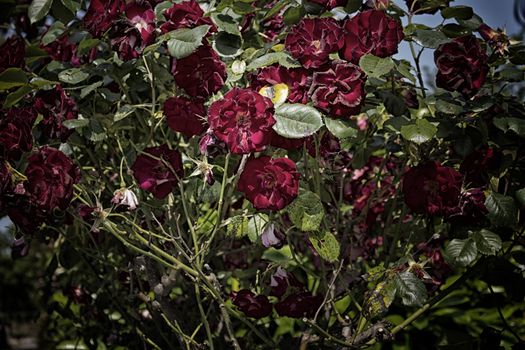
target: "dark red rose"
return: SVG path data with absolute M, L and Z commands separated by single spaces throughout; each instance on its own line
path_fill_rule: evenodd
M 114 25 L 114 23 L 125 8 L 125 1 L 121 0 L 91 0 L 89 7 L 83 20 L 85 26 L 93 36 L 99 38 L 109 29 Z
M 128 20 L 128 23 L 136 29 L 140 34 L 142 43 L 146 46 L 150 44 L 154 41 L 155 37 L 155 14 L 148 2 L 144 2 L 142 3 L 131 3 L 127 5 L 124 11 Z
M 265 41 L 270 42 L 276 40 L 277 36 L 282 33 L 285 27 L 284 19 L 282 15 L 285 11 L 281 11 L 280 13 L 269 18 L 265 20 L 261 21 L 261 30 L 264 35 Z
M 357 66 L 353 64 L 337 60 L 339 61 L 333 61 L 331 66 L 326 71 L 318 71 L 314 73 L 310 93 L 314 105 L 328 114 L 333 117 L 340 118 L 347 118 L 360 112 L 361 107 L 365 100 L 365 93 L 364 89 L 366 77 L 363 71 Z
M 10 108 L 0 122 L 0 158 L 4 157 L 6 160 L 19 160 L 23 153 L 31 151 L 33 143 L 32 128 L 37 116 L 37 114 L 33 108 Z
M 292 202 L 298 196 L 299 182 L 300 175 L 294 162 L 287 158 L 277 158 L 273 159 L 267 156 L 263 156 L 258 158 L 249 158 L 239 180 L 237 187 L 239 191 L 244 193 L 246 197 L 253 205 L 257 210 L 270 210 L 277 211 L 282 209 Z
M 92 62 L 96 58 L 97 50 L 96 48 L 92 48 L 87 56 L 78 56 L 78 45 L 74 43 L 69 40 L 69 35 L 65 34 L 49 44 L 45 46 L 41 46 L 48 54 L 53 60 L 66 63 L 70 63 L 72 67 L 77 67 L 85 63 Z
M 298 149 L 302 148 L 306 140 L 305 138 L 297 139 L 292 139 L 284 137 L 278 134 L 274 131 L 272 129 L 272 134 L 270 144 L 271 146 L 284 149 L 287 150 L 291 150 Z
M 167 22 L 161 26 L 161 32 L 166 33 L 181 28 L 193 28 L 202 25 L 210 25 L 213 32 L 215 27 L 215 26 L 209 17 L 204 17 L 204 13 L 197 1 L 189 0 L 190 1 L 185 1 L 175 4 L 170 8 L 164 12 L 164 16 Z
M 251 87 L 257 91 L 266 86 L 270 86 L 278 84 L 287 84 L 289 91 L 287 101 L 294 103 L 301 103 L 306 104 L 308 101 L 308 93 L 311 83 L 311 78 L 309 72 L 303 68 L 293 68 L 289 69 L 281 66 L 271 66 L 260 69 L 257 74 L 251 75 Z
M 482 189 L 478 188 L 475 188 L 462 192 L 457 207 L 450 210 L 446 216 L 446 220 L 450 222 L 468 225 L 476 225 L 483 224 L 488 211 L 485 205 L 485 195 Z
M 286 36 L 285 43 L 286 50 L 306 68 L 318 68 L 329 60 L 329 54 L 338 51 L 342 46 L 344 37 L 342 29 L 336 20 L 332 18 L 312 18 L 308 19 L 304 19 L 300 22 L 292 27 L 290 33 Z
M 277 312 L 280 316 L 284 316 L 296 318 L 313 317 L 321 305 L 323 301 L 323 299 L 320 295 L 314 296 L 308 291 L 287 296 L 286 298 L 274 305 Z
M 176 150 L 170 150 L 166 144 L 158 147 L 152 147 L 144 149 L 143 153 L 138 156 L 132 166 L 133 175 L 139 184 L 140 188 L 152 193 L 156 198 L 161 199 L 165 198 L 173 189 L 177 185 L 178 181 L 177 177 L 183 177 L 183 167 L 181 154 Z M 155 159 L 159 157 L 163 161 Z
M 0 215 L 5 208 L 5 202 L 4 196 L 11 193 L 13 189 L 12 174 L 10 170 L 7 166 L 5 162 L 0 160 Z
M 472 35 L 456 38 L 451 42 L 440 45 L 434 54 L 434 60 L 438 69 L 436 80 L 436 85 L 441 88 L 451 91 L 457 91 L 468 97 L 475 95 L 481 88 L 485 82 L 487 74 L 489 70 L 487 53 L 481 47 L 476 37 Z
M 451 0 L 440 0 L 441 4 L 438 3 L 434 0 L 405 0 L 407 6 L 410 12 L 417 14 L 434 14 L 440 9 L 448 7 Z
M 63 210 L 67 209 L 71 201 L 73 194 L 73 185 L 77 183 L 80 179 L 80 169 L 74 164 L 70 158 L 60 151 L 54 148 L 44 146 L 34 153 L 28 158 L 28 165 L 25 172 L 27 179 L 24 185 L 29 201 L 30 205 L 35 207 L 40 211 L 45 212 L 49 212 L 57 208 Z
M 346 5 L 347 1 L 348 0 L 310 0 L 311 3 L 315 3 L 320 5 L 324 7 L 327 10 L 331 10 L 336 7 L 343 7 Z
M 202 136 L 199 142 L 199 150 L 201 154 L 211 158 L 218 156 L 218 155 L 227 153 L 226 144 L 218 139 L 213 133 L 212 129 L 208 129 L 206 133 Z
M 273 104 L 270 99 L 248 89 L 233 88 L 220 100 L 215 102 L 209 107 L 208 116 L 208 122 L 215 136 L 220 140 L 226 143 L 231 153 L 238 154 L 245 154 L 264 150 L 269 143 L 272 133 L 272 127 L 275 123 L 273 116 L 274 109 Z
M 461 193 L 462 178 L 461 174 L 452 168 L 442 166 L 437 162 L 429 162 L 410 168 L 405 174 L 403 178 L 403 191 L 405 202 L 412 211 L 416 213 L 425 213 L 431 215 L 444 215 L 453 210 L 458 205 Z
M 465 183 L 467 187 L 486 187 L 490 179 L 490 174 L 496 172 L 501 166 L 503 156 L 501 151 L 488 147 L 483 147 L 467 156 L 462 163 L 459 170 L 465 177 Z
M 164 112 L 169 127 L 175 131 L 180 132 L 189 137 L 202 134 L 206 129 L 206 111 L 203 103 L 199 102 L 195 102 L 185 97 L 170 97 L 164 104 Z
M 226 65 L 221 61 L 219 56 L 209 45 L 205 44 L 200 47 L 193 54 L 181 59 L 173 59 L 171 71 L 178 86 L 184 89 L 189 96 L 200 99 L 205 99 L 218 91 L 223 87 L 227 76 L 226 71 Z
M 16 37 L 11 37 L 4 42 L 0 47 L 0 52 L 2 52 L 2 55 L 0 55 L 0 73 L 1 73 L 8 68 L 22 68 L 26 62 L 24 61 L 25 55 L 25 44 L 23 39 Z
M 288 272 L 281 267 L 278 267 L 274 274 L 271 275 L 269 287 L 271 288 L 270 293 L 271 296 L 281 297 L 287 292 L 289 288 L 296 289 L 303 289 L 304 285 L 300 282 L 297 279 L 293 274 Z
M 44 117 L 37 127 L 45 139 L 59 139 L 64 143 L 72 133 L 73 131 L 63 125 L 64 121 L 78 118 L 78 112 L 75 100 L 67 95 L 60 85 L 56 85 L 55 89 L 45 91 L 41 90 L 36 94 L 35 99 L 34 106 L 37 112 Z
M 330 160 L 335 157 L 342 152 L 341 146 L 339 141 L 334 135 L 329 132 L 325 132 L 321 138 L 319 145 L 319 156 L 325 159 Z M 317 156 L 316 144 L 312 138 L 307 144 L 307 148 L 310 155 L 314 158 L 318 157 Z
M 233 304 L 237 306 L 245 315 L 252 318 L 259 319 L 270 315 L 272 310 L 272 306 L 269 301 L 267 297 L 263 295 L 257 295 L 248 290 L 244 289 L 237 292 L 232 292 L 230 297 L 231 297 Z
M 142 38 L 141 32 L 134 26 L 130 25 L 130 23 L 122 22 L 118 22 L 112 29 L 110 34 L 111 40 L 110 42 L 114 51 L 118 53 L 119 58 L 124 61 L 128 61 L 139 57 L 146 45 Z
M 372 54 L 379 57 L 388 57 L 393 55 L 398 52 L 398 45 L 404 37 L 403 28 L 400 22 L 389 16 L 383 11 L 377 10 L 370 10 L 359 13 L 354 17 L 347 19 L 344 25 L 345 34 L 344 37 L 344 44 L 339 54 L 345 59 L 357 65 L 361 57 L 366 54 Z

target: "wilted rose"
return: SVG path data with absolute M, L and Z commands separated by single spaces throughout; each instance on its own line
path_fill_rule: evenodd
M 0 47 L 0 52 L 2 52 L 2 55 L 0 55 L 0 73 L 1 73 L 8 68 L 22 68 L 25 63 L 25 44 L 23 39 L 16 37 L 11 37 L 4 42 Z
M 364 88 L 366 77 L 363 71 L 356 65 L 342 61 L 334 61 L 327 70 L 315 72 L 310 90 L 310 94 L 315 106 L 319 108 L 333 117 L 340 118 L 340 117 L 349 118 L 351 115 L 358 114 L 365 99 L 365 93 Z
M 8 110 L 2 119 L 0 119 L 0 158 L 3 157 L 8 160 L 19 160 L 23 153 L 31 151 L 33 143 L 32 128 L 37 116 L 37 114 L 33 108 L 17 108 L 15 107 Z
M 126 7 L 124 11 L 129 24 L 138 30 L 140 34 L 143 45 L 149 45 L 154 41 L 155 37 L 155 13 L 147 1 L 142 3 L 129 3 Z
M 208 122 L 215 136 L 220 140 L 226 143 L 232 153 L 237 154 L 245 154 L 263 150 L 269 144 L 272 130 L 272 126 L 276 123 L 273 117 L 274 108 L 270 99 L 248 89 L 234 88 L 225 94 L 223 99 L 215 102 L 210 106 L 208 113 Z
M 276 227 L 273 223 L 268 223 L 265 227 L 261 235 L 261 239 L 263 246 L 268 247 L 266 248 L 273 247 L 276 249 L 282 248 L 285 242 L 285 235 L 278 229 Z
M 37 112 L 41 114 L 44 117 L 37 127 L 44 139 L 59 139 L 64 143 L 73 132 L 62 124 L 67 120 L 77 119 L 78 115 L 77 105 L 74 99 L 68 96 L 61 86 L 57 85 L 54 89 L 45 91 L 45 90 L 39 91 L 35 96 L 34 106 Z
M 438 69 L 436 80 L 436 85 L 441 88 L 451 91 L 457 91 L 468 97 L 475 95 L 481 88 L 485 82 L 487 74 L 489 70 L 487 53 L 481 47 L 476 37 L 472 35 L 456 38 L 451 42 L 440 45 L 434 53 L 434 60 Z
M 189 137 L 202 134 L 206 129 L 206 110 L 202 102 L 193 101 L 185 97 L 170 97 L 164 104 L 164 112 L 168 126 L 173 130 L 181 133 Z
M 231 297 L 233 304 L 237 306 L 246 316 L 258 319 L 271 315 L 272 307 L 267 297 L 263 295 L 257 295 L 250 291 L 245 289 L 236 292 L 232 292 L 230 297 Z
M 165 198 L 171 192 L 178 182 L 177 177 L 183 177 L 183 167 L 181 154 L 176 150 L 170 150 L 166 144 L 156 147 L 152 147 L 144 149 L 143 153 L 138 156 L 132 166 L 133 175 L 139 184 L 140 188 L 152 193 L 156 198 L 161 199 Z
M 484 40 L 491 46 L 494 51 L 500 55 L 504 55 L 508 52 L 508 48 L 510 44 L 508 36 L 503 31 L 499 30 L 495 30 L 489 26 L 484 23 L 482 23 L 478 29 L 478 31 Z
M 285 40 L 285 46 L 288 52 L 306 68 L 318 68 L 329 60 L 329 54 L 338 51 L 341 47 L 343 43 L 343 32 L 338 22 L 332 18 L 311 18 L 302 20 L 298 24 L 294 25 Z
M 253 205 L 257 209 L 262 210 L 266 209 L 276 211 L 281 210 L 293 201 L 298 196 L 299 182 L 300 175 L 294 162 L 287 158 L 277 158 L 273 159 L 267 156 L 263 156 L 258 158 L 251 158 L 247 161 L 238 183 L 238 190 L 244 193 L 246 197 Z
M 171 71 L 178 86 L 184 89 L 189 96 L 200 99 L 205 99 L 220 90 L 223 86 L 227 77 L 226 70 L 226 66 L 220 59 L 217 53 L 209 45 L 205 44 L 198 48 L 196 52 L 182 59 L 173 59 Z
M 361 57 L 366 54 L 372 54 L 379 57 L 388 57 L 393 55 L 398 52 L 398 45 L 404 37 L 403 28 L 400 22 L 395 19 L 388 16 L 384 11 L 378 10 L 370 10 L 359 13 L 354 17 L 347 19 L 344 25 L 344 44 L 339 54 L 345 59 L 357 65 Z
M 71 201 L 73 194 L 73 187 L 80 179 L 80 169 L 73 162 L 70 158 L 60 151 L 54 148 L 44 146 L 32 154 L 28 159 L 28 165 L 25 171 L 27 179 L 24 185 L 29 201 L 30 205 L 35 207 L 39 210 L 45 212 L 49 212 L 55 209 L 63 210 L 67 209 Z
M 452 168 L 448 167 L 443 167 L 439 162 L 428 162 L 411 168 L 404 174 L 402 183 L 405 202 L 412 211 L 420 214 L 425 213 L 431 215 L 445 215 L 453 210 L 458 205 L 461 193 L 462 179 L 461 174 Z
M 271 275 L 270 282 L 270 296 L 282 297 L 288 290 L 290 287 L 292 290 L 303 289 L 304 285 L 300 282 L 297 279 L 292 273 L 286 271 L 286 270 L 279 266 L 275 272 Z
M 127 188 L 122 188 L 115 191 L 113 197 L 111 201 L 114 204 L 124 206 L 128 208 L 130 210 L 134 210 L 137 208 L 138 204 L 138 200 L 136 194 L 131 190 Z

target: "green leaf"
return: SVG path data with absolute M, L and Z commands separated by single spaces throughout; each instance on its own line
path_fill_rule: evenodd
M 311 235 L 309 239 L 317 253 L 325 260 L 332 263 L 339 259 L 340 251 L 340 245 L 336 238 L 331 232 L 325 232 L 321 234 Z
M 472 8 L 471 7 L 459 5 L 460 6 L 453 6 L 442 9 L 441 12 L 442 17 L 446 19 L 454 18 L 460 20 L 467 20 L 473 17 L 474 13 Z
M 119 109 L 115 114 L 113 120 L 115 122 L 117 122 L 121 120 L 126 118 L 135 111 L 135 107 L 134 107 L 130 105 L 124 105 L 119 108 Z
M 349 121 L 341 119 L 334 119 L 326 117 L 324 119 L 327 129 L 335 136 L 340 139 L 356 137 L 359 131 L 353 127 Z
M 425 286 L 421 280 L 410 271 L 405 271 L 395 275 L 395 284 L 397 291 L 397 293 L 402 299 L 403 304 L 407 306 L 420 306 L 425 302 L 427 298 L 427 294 Z
M 169 33 L 168 34 L 169 39 L 167 43 L 167 46 L 169 54 L 177 59 L 181 59 L 190 55 L 198 49 L 202 44 L 203 39 L 210 29 L 210 25 L 203 25 L 191 29 L 187 28 L 181 28 Z
M 77 51 L 79 55 L 81 55 L 88 54 L 91 49 L 99 44 L 100 40 L 98 39 L 91 38 L 87 38 L 79 42 Z
M 63 124 L 66 128 L 71 129 L 81 128 L 85 127 L 89 125 L 89 119 L 71 119 L 63 122 Z
M 66 29 L 64 24 L 62 22 L 58 21 L 54 23 L 53 23 L 46 33 L 43 35 L 42 39 L 42 43 L 44 46 L 48 45 L 56 40 L 63 34 Z
M 451 240 L 446 248 L 445 255 L 450 262 L 454 265 L 461 266 L 467 266 L 476 259 L 477 255 L 477 249 L 475 241 L 471 238 L 466 239 L 455 239 Z
M 16 87 L 22 86 L 28 84 L 28 79 L 25 72 L 19 68 L 9 68 L 0 73 L 0 91 L 4 91 Z
M 444 114 L 457 115 L 461 114 L 463 111 L 463 106 L 440 99 L 438 99 L 436 103 L 436 110 Z
M 213 43 L 213 47 L 221 57 L 232 58 L 237 56 L 242 53 L 242 47 L 243 41 L 241 35 L 232 34 L 224 31 L 220 31 L 215 35 Z
M 247 222 L 246 229 L 246 234 L 252 243 L 256 243 L 263 232 L 264 226 L 268 223 L 269 219 L 267 214 L 257 213 L 251 217 Z
M 493 122 L 496 127 L 501 130 L 505 132 L 506 132 L 510 130 L 514 132 L 519 136 L 521 137 L 525 137 L 525 121 L 524 119 L 514 118 L 506 118 L 502 117 L 504 118 L 495 118 Z
M 425 119 L 418 119 L 415 124 L 403 126 L 401 128 L 401 134 L 406 140 L 411 141 L 418 144 L 421 144 L 428 141 L 434 137 L 438 130 L 436 126 L 429 122 Z
M 365 296 L 366 300 L 365 304 L 364 309 L 369 318 L 373 318 L 380 317 L 385 314 L 390 306 L 394 301 L 397 290 L 396 284 L 394 279 L 388 279 L 385 281 L 383 281 L 377 284 L 374 290 L 367 292 Z
M 272 65 L 278 63 L 283 66 L 287 68 L 296 68 L 300 66 L 290 55 L 284 52 L 272 52 L 259 57 L 253 60 L 246 68 L 248 71 L 253 70 Z
M 4 103 L 3 107 L 6 108 L 10 108 L 20 101 L 20 100 L 28 94 L 32 92 L 34 89 L 32 86 L 28 85 L 24 85 L 8 95 L 7 96 Z
M 83 71 L 79 68 L 72 68 L 60 72 L 58 75 L 59 80 L 66 83 L 73 84 L 77 84 L 85 80 L 89 77 L 89 73 Z
M 492 192 L 486 199 L 485 206 L 489 212 L 488 216 L 492 223 L 498 226 L 513 227 L 517 222 L 518 213 L 518 209 L 513 198 L 509 196 L 505 196 L 501 194 Z
M 522 207 L 525 207 L 525 188 L 518 190 L 515 195 L 517 200 L 519 201 Z
M 277 123 L 272 128 L 280 135 L 289 138 L 303 138 L 313 134 L 322 127 L 323 123 L 321 113 L 312 107 L 301 104 L 281 104 L 275 111 L 274 117 Z
M 447 37 L 451 38 L 462 37 L 471 34 L 471 30 L 460 25 L 452 23 L 451 23 L 444 25 L 441 29 L 441 30 Z
M 31 22 L 32 23 L 34 23 L 40 20 L 46 16 L 51 8 L 53 1 L 54 0 L 33 0 L 28 10 L 28 15 Z
M 366 55 L 362 56 L 359 62 L 359 65 L 362 69 L 368 76 L 378 78 L 388 73 L 396 67 L 393 61 L 390 57 L 382 58 L 369 54 Z
M 416 77 L 411 72 L 411 64 L 404 60 L 401 60 L 396 66 L 398 72 L 404 77 L 408 79 L 413 83 L 417 82 L 416 81 Z
M 218 13 L 214 13 L 210 16 L 219 29 L 228 33 L 236 35 L 240 35 L 239 24 L 239 23 L 230 16 L 226 14 Z
M 69 0 L 61 0 L 62 4 L 67 8 L 73 13 L 75 14 L 80 8 L 80 3 L 79 1 Z
M 345 7 L 345 12 L 349 13 L 350 14 L 357 11 L 362 7 L 363 1 L 361 0 L 348 0 L 348 1 Z
M 297 23 L 305 16 L 306 12 L 305 8 L 302 6 L 297 6 L 295 7 L 290 7 L 284 12 L 283 16 L 283 20 L 285 24 L 289 25 L 293 25 Z
M 316 231 L 319 227 L 324 216 L 324 208 L 318 196 L 312 192 L 308 191 L 301 194 L 288 206 L 287 211 L 289 213 L 290 219 L 295 226 L 302 231 Z
M 473 238 L 476 244 L 477 250 L 481 253 L 485 255 L 496 255 L 499 250 L 500 250 L 502 246 L 502 242 L 500 237 L 496 234 L 486 229 L 482 229 L 482 230 L 474 233 Z
M 86 88 L 82 88 L 80 94 L 80 98 L 82 99 L 89 95 L 90 93 L 94 91 L 98 88 L 103 85 L 103 81 L 99 81 L 84 87 Z
M 413 38 L 414 42 L 423 47 L 435 49 L 441 45 L 445 43 L 450 42 L 450 39 L 440 31 L 430 30 L 424 30 L 420 29 L 415 31 Z

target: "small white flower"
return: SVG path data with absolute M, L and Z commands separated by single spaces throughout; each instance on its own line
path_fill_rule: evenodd
M 114 194 L 113 198 L 111 202 L 118 205 L 122 205 L 127 206 L 130 210 L 134 210 L 136 209 L 138 205 L 138 201 L 137 197 L 134 192 L 129 189 L 125 188 L 121 188 L 121 189 L 115 191 Z

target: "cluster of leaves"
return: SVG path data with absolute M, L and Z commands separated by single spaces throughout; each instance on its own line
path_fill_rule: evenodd
M 196 348 L 357 348 L 390 346 L 480 348 L 523 347 L 525 301 L 524 277 L 525 251 L 523 211 L 525 207 L 525 110 L 523 95 L 525 45 L 487 27 L 471 7 L 453 6 L 447 0 L 248 1 L 223 0 L 219 2 L 35 0 L 26 3 L 0 2 L 2 17 L 22 43 L 20 61 L 14 49 L 0 65 L 0 138 L 0 176 L 0 214 L 8 214 L 14 224 L 12 256 L 38 260 L 42 276 L 29 268 L 22 272 L 39 283 L 33 303 L 41 302 L 42 344 L 56 348 Z M 419 59 L 423 50 L 434 50 L 438 72 L 435 90 L 425 86 Z M 11 144 L 17 125 L 8 118 L 22 111 L 33 114 L 28 132 Z M 417 22 L 420 13 L 439 13 L 444 23 L 433 28 Z M 414 63 L 392 57 L 402 40 L 411 47 Z M 37 163 L 38 155 L 59 152 L 65 159 Z M 5 278 L 1 290 L 17 283 Z M 0 322 L 9 317 L 0 312 Z

